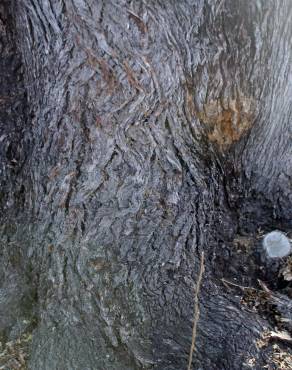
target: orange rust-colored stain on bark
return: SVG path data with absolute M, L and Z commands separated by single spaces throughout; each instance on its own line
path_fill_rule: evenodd
M 54 245 L 50 244 L 48 247 L 49 254 L 50 252 L 51 254 L 54 250 Z
M 129 65 L 125 60 L 123 64 L 124 68 L 125 72 L 126 72 L 127 78 L 130 84 L 131 85 L 137 89 L 138 91 L 142 91 L 143 93 L 144 89 L 143 88 L 135 76 L 134 72 L 131 69 Z
M 108 91 L 110 94 L 114 91 L 117 86 L 117 81 L 112 70 L 111 69 L 103 59 L 99 58 L 100 59 L 96 59 L 100 67 L 102 75 L 108 86 Z
M 49 180 L 52 180 L 59 175 L 60 171 L 60 167 L 58 166 L 54 166 L 56 167 L 52 168 L 48 176 Z
M 97 116 L 95 120 L 95 123 L 98 128 L 101 124 L 102 122 L 102 120 L 100 116 L 99 116 Z
M 220 100 L 213 100 L 205 104 L 202 111 L 197 112 L 197 117 L 207 126 L 209 140 L 216 143 L 221 150 L 226 150 L 235 142 L 239 141 L 242 136 L 250 129 L 253 123 L 255 110 L 254 103 L 252 99 L 240 96 L 235 99 L 230 99 L 227 103 L 223 105 Z
M 90 264 L 91 267 L 96 271 L 97 271 L 97 272 L 109 267 L 109 264 L 107 262 L 100 258 L 94 258 L 96 259 L 92 259 L 89 264 Z
M 143 20 L 140 17 L 128 10 L 129 18 L 133 20 L 137 26 L 140 32 L 145 35 L 147 31 L 147 27 Z
M 102 77 L 106 83 L 108 87 L 108 94 L 112 94 L 115 89 L 118 85 L 118 83 L 115 75 L 112 69 L 103 58 L 100 58 L 94 55 L 92 51 L 88 48 L 83 48 L 85 52 L 87 55 L 87 63 L 94 69 L 99 69 L 101 73 Z
M 194 98 L 191 92 L 191 88 L 190 90 L 187 86 L 186 93 L 186 103 L 188 110 L 192 117 L 196 112 L 194 101 Z

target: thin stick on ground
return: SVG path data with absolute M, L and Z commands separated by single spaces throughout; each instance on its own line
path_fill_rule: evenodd
M 189 361 L 187 370 L 191 370 L 193 355 L 195 348 L 196 337 L 197 327 L 198 322 L 200 313 L 199 308 L 199 294 L 203 275 L 205 267 L 204 266 L 204 252 L 201 253 L 200 269 L 196 285 L 195 286 L 195 290 L 194 311 L 193 327 L 192 334 L 192 340 L 189 357 Z

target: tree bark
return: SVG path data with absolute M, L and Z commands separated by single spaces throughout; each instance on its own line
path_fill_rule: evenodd
M 273 342 L 259 346 L 264 333 L 275 328 L 290 330 L 283 307 L 290 304 L 289 285 L 277 277 L 287 259 L 273 264 L 262 255 L 260 243 L 261 234 L 276 229 L 291 233 L 292 191 L 291 187 L 292 5 L 290 0 L 160 0 L 137 1 L 131 0 L 6 0 L 0 5 L 1 47 L 0 95 L 1 245 L 0 333 L 2 342 L 13 341 L 32 332 L 32 342 L 27 341 L 22 350 L 28 355 L 22 366 L 34 370 L 130 370 L 143 369 L 186 370 L 192 338 L 195 286 L 199 272 L 201 251 L 205 253 L 205 268 L 199 293 L 200 315 L 197 327 L 193 369 L 212 370 L 262 369 L 267 365 L 276 370 Z M 286 343 L 278 344 L 280 349 L 291 357 L 291 350 Z M 257 279 L 265 280 L 266 290 L 258 286 Z

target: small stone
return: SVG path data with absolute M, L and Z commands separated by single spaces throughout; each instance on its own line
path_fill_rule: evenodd
M 263 246 L 267 253 L 269 257 L 274 258 L 279 258 L 284 257 L 290 254 L 291 252 L 291 245 L 288 238 L 285 235 L 285 234 L 279 231 L 273 231 L 267 234 L 266 234 L 263 240 Z

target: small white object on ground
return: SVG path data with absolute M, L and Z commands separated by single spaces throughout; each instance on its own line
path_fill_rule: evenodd
M 291 245 L 289 239 L 282 232 L 278 231 L 273 231 L 267 234 L 266 234 L 263 240 L 263 245 L 269 257 L 274 258 L 279 258 L 284 257 L 290 254 L 291 252 Z

